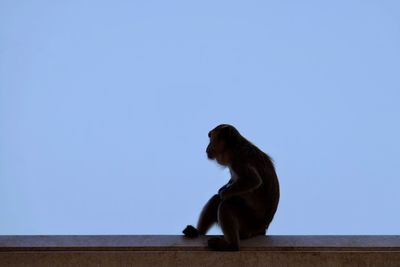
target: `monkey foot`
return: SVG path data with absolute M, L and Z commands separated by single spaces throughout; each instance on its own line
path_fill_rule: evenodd
M 224 239 L 219 237 L 214 237 L 209 239 L 208 240 L 208 246 L 211 250 L 218 251 L 237 251 L 239 250 L 239 246 L 230 244 Z
M 192 238 L 197 237 L 199 236 L 199 232 L 196 228 L 191 225 L 187 225 L 187 227 L 182 231 L 186 238 L 187 237 Z

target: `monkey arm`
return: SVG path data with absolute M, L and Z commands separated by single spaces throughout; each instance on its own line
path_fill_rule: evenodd
M 240 168 L 233 168 L 233 170 L 236 175 L 236 179 L 231 179 L 232 183 L 227 185 L 227 187 L 219 192 L 220 198 L 225 199 L 229 197 L 241 195 L 252 191 L 258 188 L 262 183 L 262 179 L 258 173 L 253 167 L 249 166 L 244 166 Z
M 223 186 L 218 190 L 218 194 L 220 194 L 220 192 L 224 191 L 227 187 L 231 185 L 232 181 L 232 179 L 230 179 L 227 184 L 226 184 Z

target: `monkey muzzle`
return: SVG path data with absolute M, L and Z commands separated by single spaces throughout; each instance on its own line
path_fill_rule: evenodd
M 215 152 L 213 148 L 209 146 L 208 146 L 206 150 L 206 152 L 208 159 L 209 159 L 211 160 L 215 158 Z

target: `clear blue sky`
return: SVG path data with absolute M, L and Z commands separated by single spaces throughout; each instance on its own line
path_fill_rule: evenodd
M 219 123 L 232 123 L 249 139 L 274 158 L 281 185 L 281 202 L 269 234 L 400 234 L 400 118 L 400 1 L 394 1 L 59 1 L 24 1 L 0 0 L 0 234 L 179 234 L 186 224 L 195 224 L 200 210 L 209 197 L 228 180 L 228 172 L 206 159 L 207 132 Z M 211 233 L 220 233 L 215 227 Z

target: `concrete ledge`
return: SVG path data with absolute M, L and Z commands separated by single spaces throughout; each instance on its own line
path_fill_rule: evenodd
M 400 236 L 261 236 L 243 241 L 240 252 L 212 252 L 207 250 L 206 245 L 207 236 L 196 239 L 187 239 L 180 236 L 158 235 L 149 235 L 121 236 L 105 235 L 103 236 L 0 236 L 0 266 L 134 266 L 274 266 L 400 266 Z

